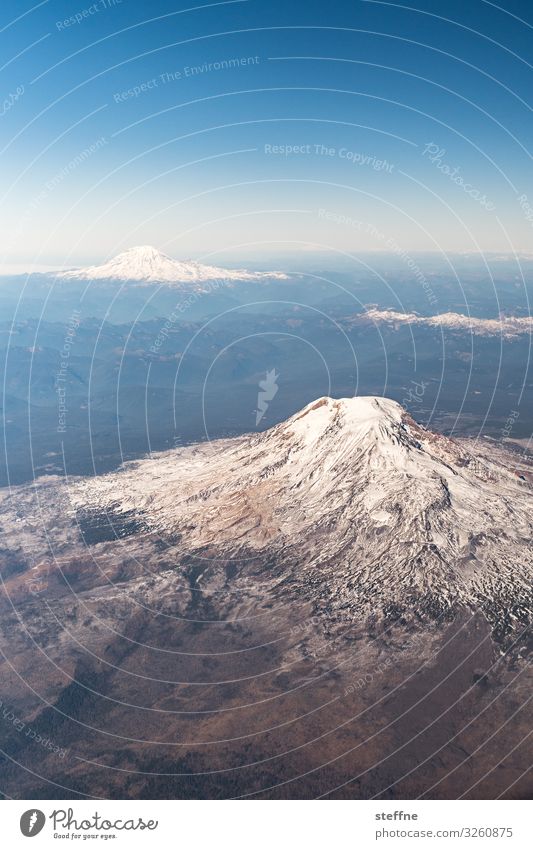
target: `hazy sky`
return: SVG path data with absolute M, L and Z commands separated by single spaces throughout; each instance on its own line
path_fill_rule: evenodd
M 5 262 L 68 264 L 104 259 L 135 244 L 151 244 L 177 257 L 236 255 L 241 249 L 262 254 L 293 249 L 347 251 L 372 250 L 533 251 L 533 171 L 531 164 L 533 66 L 529 62 L 533 33 L 533 4 L 506 0 L 504 9 L 483 0 L 440 2 L 412 0 L 412 7 L 393 2 L 260 0 L 208 4 L 163 0 L 148 3 L 131 0 L 47 0 L 33 5 L 25 0 L 4 0 L 0 12 L 3 105 L 0 110 L 2 173 L 2 252 Z

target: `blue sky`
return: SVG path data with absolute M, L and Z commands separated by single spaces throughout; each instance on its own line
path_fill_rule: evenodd
M 386 250 L 392 239 L 406 251 L 533 251 L 533 184 L 531 162 L 533 66 L 527 62 L 533 40 L 533 10 L 530 3 L 509 1 L 504 9 L 482 0 L 442 3 L 419 0 L 413 6 L 376 2 L 267 2 L 259 0 L 225 3 L 142 2 L 110 0 L 29 3 L 4 1 L 0 12 L 3 106 L 0 115 L 2 171 L 2 254 L 5 262 L 67 264 L 104 259 L 132 245 L 150 243 L 175 256 L 234 257 L 241 253 L 262 256 L 293 249 L 343 251 Z

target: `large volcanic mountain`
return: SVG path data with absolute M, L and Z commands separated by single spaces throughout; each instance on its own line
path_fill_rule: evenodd
M 205 796 L 397 796 L 522 795 L 527 723 L 521 709 L 527 693 L 527 628 L 531 620 L 533 489 L 528 461 L 494 447 L 449 439 L 423 429 L 395 402 L 373 396 L 337 400 L 323 397 L 267 432 L 201 444 L 154 455 L 97 478 L 44 480 L 5 493 L 0 508 L 3 548 L 0 556 L 4 585 L 1 620 L 4 681 L 12 711 L 70 753 L 62 759 L 7 728 L 5 772 L 10 795 L 86 795 L 88 774 L 92 795 Z
M 529 548 L 533 514 L 532 488 L 505 466 L 478 457 L 458 443 L 420 428 L 395 401 L 368 396 L 339 400 L 324 397 L 266 433 L 196 446 L 126 466 L 119 473 L 89 480 L 70 488 L 71 503 L 79 509 L 135 518 L 148 529 L 180 538 L 184 551 L 204 557 L 209 550 L 214 564 L 206 564 L 199 579 L 205 584 L 217 579 L 217 558 L 232 559 L 237 569 L 251 557 L 266 553 L 285 563 L 293 585 L 307 594 L 311 578 L 317 599 L 327 597 L 332 605 L 343 610 L 416 607 L 418 615 L 432 610 L 438 615 L 458 604 L 481 606 L 500 627 L 517 604 L 527 606 L 533 572 Z
M 127 282 L 139 285 L 148 285 L 158 283 L 170 285 L 182 284 L 197 287 L 217 281 L 246 281 L 268 279 L 287 279 L 286 275 L 279 272 L 255 272 L 242 269 L 228 269 L 200 263 L 194 260 L 178 261 L 150 246 L 137 246 L 122 252 L 104 264 L 55 273 L 55 278 L 59 280 L 86 281 L 114 281 Z

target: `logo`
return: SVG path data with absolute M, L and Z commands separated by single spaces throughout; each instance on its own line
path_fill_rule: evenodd
M 269 402 L 273 400 L 278 391 L 277 380 L 279 376 L 275 369 L 266 372 L 266 376 L 265 380 L 259 381 L 259 388 L 256 415 L 256 428 L 269 408 Z
M 22 814 L 20 821 L 20 829 L 23 835 L 27 837 L 33 837 L 40 833 L 44 826 L 46 821 L 45 813 L 37 809 L 31 809 Z

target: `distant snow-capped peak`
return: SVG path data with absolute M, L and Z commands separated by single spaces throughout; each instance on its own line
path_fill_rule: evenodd
M 181 283 L 200 284 L 218 280 L 254 280 L 268 278 L 287 279 L 287 275 L 279 272 L 254 272 L 242 269 L 227 269 L 199 263 L 193 260 L 178 261 L 150 246 L 138 246 L 122 252 L 106 263 L 57 273 L 56 278 L 67 280 L 114 280 L 141 284 L 160 283 L 174 284 Z

